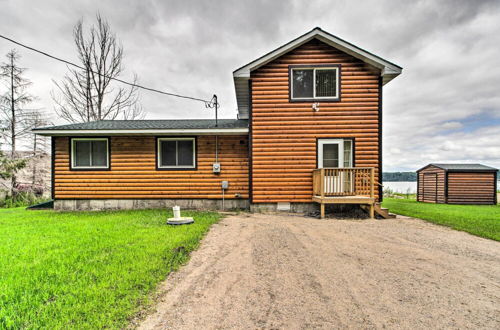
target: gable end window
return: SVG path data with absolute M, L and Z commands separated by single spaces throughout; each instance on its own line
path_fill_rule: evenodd
M 109 138 L 71 138 L 71 169 L 109 169 Z
M 290 92 L 291 100 L 298 101 L 317 101 L 315 100 L 335 101 L 339 100 L 339 88 L 340 66 L 318 66 L 316 67 L 290 67 Z
M 194 169 L 196 166 L 196 138 L 157 138 L 157 165 L 158 169 Z

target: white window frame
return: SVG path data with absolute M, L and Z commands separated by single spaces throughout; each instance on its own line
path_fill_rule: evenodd
M 157 138 L 157 168 L 162 169 L 192 169 L 196 168 L 196 137 L 173 137 L 171 138 Z M 192 141 L 193 145 L 193 151 L 192 156 L 193 164 L 192 166 L 184 165 L 179 165 L 161 166 L 161 141 Z M 176 158 L 179 157 L 177 153 L 178 149 L 176 147 Z M 178 159 L 176 159 L 176 163 L 178 163 Z
M 323 146 L 326 144 L 338 144 L 338 150 L 339 156 L 338 161 L 339 165 L 338 168 L 345 168 L 344 165 L 344 141 L 346 140 L 350 140 L 351 142 L 351 151 L 349 163 L 350 163 L 352 167 L 353 161 L 354 146 L 352 140 L 348 139 L 318 139 L 318 147 L 317 145 L 318 150 L 317 154 L 318 160 L 317 158 L 318 168 L 321 168 L 320 169 L 324 167 L 323 162 Z
M 339 100 L 339 81 L 340 83 L 339 76 L 340 68 L 337 66 L 328 67 L 328 66 L 322 67 L 324 66 L 318 67 L 310 67 L 304 66 L 306 67 L 295 67 L 291 68 L 290 87 L 291 88 L 290 92 L 291 100 Z M 294 77 L 293 75 L 295 70 L 313 70 L 313 94 L 312 98 L 310 97 L 294 97 L 293 92 L 294 91 L 293 87 Z M 335 70 L 336 74 L 336 95 L 332 96 L 324 97 L 325 96 L 317 97 L 316 94 L 316 70 Z
M 109 159 L 110 155 L 109 148 L 109 138 L 71 138 L 71 168 L 74 169 L 109 169 L 109 165 L 110 163 Z M 76 151 L 75 142 L 78 141 L 105 141 L 106 143 L 106 165 L 104 166 L 77 166 L 76 163 L 76 157 L 75 153 Z M 90 153 L 90 162 L 92 165 L 92 153 Z

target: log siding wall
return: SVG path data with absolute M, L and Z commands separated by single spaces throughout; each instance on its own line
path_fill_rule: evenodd
M 355 140 L 354 163 L 360 167 L 374 167 L 379 182 L 380 143 L 379 128 L 379 113 L 381 101 L 379 71 L 357 59 L 317 40 L 312 40 L 256 70 L 251 73 L 251 119 L 252 195 L 254 203 L 279 202 L 311 202 L 312 192 L 312 172 L 317 166 L 317 152 L 316 139 L 321 138 L 350 138 Z M 323 65 L 325 64 L 340 65 L 340 101 L 320 101 L 320 110 L 316 112 L 312 110 L 312 102 L 289 101 L 289 66 L 294 65 Z M 379 191 L 376 186 L 377 197 Z
M 110 170 L 70 170 L 70 148 L 69 137 L 54 137 L 54 165 L 53 170 L 54 180 L 53 195 L 55 199 L 152 199 L 156 198 L 189 199 L 222 199 L 221 180 L 229 180 L 229 188 L 225 193 L 225 198 L 232 199 L 239 193 L 243 199 L 248 199 L 248 136 L 219 136 L 219 160 L 222 170 L 220 175 L 212 174 L 212 165 L 215 161 L 215 136 L 197 136 L 197 168 L 186 170 L 156 170 L 156 137 L 130 137 L 114 136 L 110 138 Z
M 495 187 L 495 173 L 483 173 L 471 172 L 467 173 L 463 172 L 448 172 L 448 203 L 453 204 L 494 204 L 496 192 Z

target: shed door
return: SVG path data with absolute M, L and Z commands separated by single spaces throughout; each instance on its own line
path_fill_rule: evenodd
M 428 202 L 437 203 L 437 180 L 438 178 L 436 173 L 424 173 L 423 176 L 423 200 L 424 202 Z

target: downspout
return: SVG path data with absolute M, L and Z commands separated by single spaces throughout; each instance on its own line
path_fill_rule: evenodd
M 383 77 L 379 77 L 378 102 L 378 133 L 379 153 L 378 166 L 379 168 L 377 181 L 378 181 L 379 204 L 383 201 L 383 189 L 382 183 L 383 174 L 382 176 L 383 170 L 383 150 L 382 137 L 383 139 L 382 132 L 382 107 Z
M 215 135 L 215 163 L 218 163 L 218 137 L 219 136 Z

